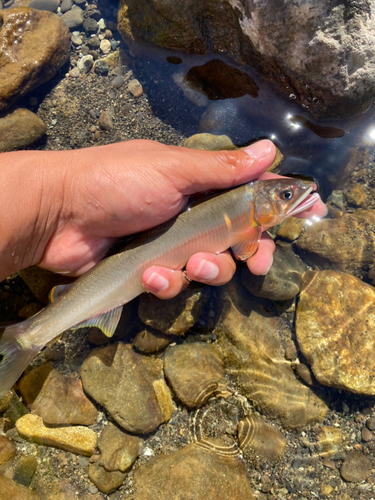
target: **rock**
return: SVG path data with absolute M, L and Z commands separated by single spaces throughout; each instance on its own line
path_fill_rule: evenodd
M 77 7 L 64 13 L 61 17 L 61 19 L 70 30 L 75 30 L 75 29 L 80 27 L 83 23 L 84 18 L 84 14 L 83 10 L 78 7 Z
M 16 455 L 16 448 L 15 443 L 5 436 L 0 435 L 0 474 L 4 474 L 4 473 L 9 467 L 13 461 Z
M 372 54 L 375 49 L 374 4 L 367 2 L 334 5 L 329 9 L 318 0 L 301 0 L 297 5 L 291 0 L 269 0 L 265 2 L 226 2 L 206 1 L 203 14 L 199 3 L 192 3 L 187 0 L 168 6 L 161 0 L 121 0 L 118 18 L 118 30 L 125 40 L 141 40 L 172 49 L 201 54 L 223 53 L 247 65 L 254 66 L 268 81 L 275 82 L 286 95 L 308 109 L 315 117 L 348 116 L 362 112 L 367 108 L 373 96 L 375 73 L 372 66 Z
M 337 219 L 326 219 L 307 227 L 297 242 L 297 247 L 304 261 L 310 264 L 324 268 L 351 273 L 362 278 L 364 271 L 375 261 L 375 249 L 373 242 L 375 238 L 375 210 L 358 210 L 353 213 L 348 213 Z
M 219 350 L 214 345 L 199 343 L 191 343 L 173 347 L 168 349 L 164 357 L 164 371 L 168 381 L 180 400 L 190 408 L 195 408 L 204 404 L 218 387 L 218 383 L 222 380 L 224 373 L 224 366 L 222 356 Z
M 117 76 L 111 81 L 111 86 L 115 88 L 120 88 L 125 82 L 124 77 L 121 75 Z
M 82 37 L 78 35 L 74 35 L 74 33 L 71 37 L 71 41 L 74 46 L 81 46 L 83 42 Z
M 278 237 L 287 241 L 292 242 L 296 240 L 300 235 L 305 226 L 306 222 L 304 219 L 300 219 L 296 217 L 290 217 L 283 222 L 277 227 L 276 234 Z
M 60 285 L 71 283 L 74 279 L 51 272 L 52 271 L 45 270 L 36 266 L 32 266 L 28 268 L 20 270 L 19 274 L 33 294 L 41 303 L 47 305 L 49 302 L 49 293 L 53 287 Z
M 136 79 L 132 79 L 134 80 L 130 80 L 128 84 L 128 91 L 135 97 L 140 97 L 143 93 L 143 89 L 141 83 Z
M 321 492 L 323 496 L 327 496 L 327 497 L 333 492 L 334 488 L 333 486 L 328 483 L 322 482 L 320 486 Z
M 108 494 L 118 489 L 126 478 L 127 474 L 117 471 L 108 472 L 102 467 L 97 463 L 93 463 L 89 465 L 89 469 L 88 474 L 90 479 L 101 492 Z
M 102 39 L 100 43 L 100 50 L 101 50 L 103 54 L 109 54 L 111 50 L 111 44 L 109 40 L 105 39 Z
M 371 431 L 374 431 L 375 429 L 375 417 L 373 417 L 369 418 L 366 422 L 366 424 L 367 428 Z
M 43 10 L 55 13 L 57 10 L 59 6 L 59 4 L 58 0 L 34 0 L 30 3 L 29 3 L 28 7 L 39 10 Z
M 186 98 L 190 100 L 194 105 L 201 107 L 206 107 L 209 103 L 208 98 L 203 94 L 195 89 L 191 88 L 191 86 L 186 82 L 185 77 L 185 71 L 181 70 L 176 72 L 171 76 L 174 82 L 182 91 Z
M 346 199 L 349 204 L 355 207 L 363 207 L 365 208 L 367 201 L 367 196 L 365 191 L 361 185 L 357 184 L 345 190 L 344 194 Z
M 253 498 L 244 463 L 237 459 L 220 455 L 212 451 L 204 449 L 196 444 L 191 444 L 169 455 L 159 455 L 135 470 L 133 478 L 134 490 L 133 500 L 144 500 L 154 498 L 166 500 L 200 500 L 204 499 L 217 500 L 229 499 L 234 500 L 252 500 Z
M 83 73 L 88 73 L 91 69 L 93 65 L 94 61 L 93 56 L 89 54 L 84 56 L 77 61 L 77 68 L 79 68 L 80 72 Z
M 95 61 L 94 68 L 94 72 L 99 75 L 101 76 L 105 76 L 108 75 L 109 71 L 109 67 L 107 63 L 105 61 L 98 59 L 100 60 Z
M 317 380 L 322 384 L 360 394 L 375 395 L 375 362 L 373 354 L 375 347 L 375 289 L 351 275 L 332 271 L 307 271 L 303 277 L 300 296 L 296 312 L 296 333 L 299 346 L 303 354 L 310 365 Z
M 99 465 L 109 472 L 115 471 L 126 472 L 131 466 L 139 455 L 141 451 L 142 442 L 140 438 L 126 433 L 122 431 L 112 423 L 108 423 L 102 432 L 99 438 L 98 444 L 101 454 Z
M 238 425 L 238 438 L 241 449 L 252 461 L 265 460 L 272 462 L 278 461 L 284 456 L 287 443 L 286 439 L 281 432 L 274 427 L 267 424 L 262 418 L 252 415 L 240 421 Z
M 60 7 L 62 14 L 66 13 L 68 11 L 72 8 L 73 3 L 72 0 L 63 0 L 60 6 Z
M 299 382 L 289 364 L 285 363 L 284 352 L 278 332 L 282 327 L 277 318 L 269 312 L 270 303 L 263 304 L 262 299 L 255 300 L 240 283 L 237 277 L 222 289 L 222 296 L 219 308 L 222 313 L 214 332 L 217 336 L 218 344 L 224 354 L 226 367 L 237 379 L 240 389 L 240 393 L 249 399 L 257 410 L 271 418 L 280 420 L 284 428 L 300 428 L 312 422 L 322 420 L 327 410 L 326 405 L 310 389 Z
M 190 137 L 184 142 L 183 146 L 193 149 L 208 150 L 212 151 L 225 150 L 231 150 L 236 148 L 229 137 L 225 135 L 215 135 L 207 133 L 202 133 L 200 134 L 196 134 Z
M 170 419 L 172 412 L 172 403 L 170 393 L 163 377 L 161 360 L 151 358 L 137 354 L 127 345 L 121 343 L 95 349 L 82 364 L 81 375 L 84 389 L 92 398 L 105 407 L 115 421 L 122 427 L 130 432 L 142 434 L 152 432 L 162 423 Z
M 36 399 L 30 407 L 33 413 L 40 416 L 46 425 L 94 425 L 98 412 L 95 407 L 83 392 L 81 381 L 70 377 L 63 376 L 58 371 L 54 370 L 49 373 L 49 375 Z
M 346 481 L 351 482 L 359 482 L 367 480 L 370 475 L 372 471 L 372 462 L 365 456 L 361 453 L 356 451 L 349 451 L 346 455 L 345 459 L 342 466 L 340 470 L 341 477 Z
M 361 429 L 361 433 L 362 441 L 367 442 L 368 442 L 373 440 L 373 435 L 371 431 L 366 427 L 364 427 Z
M 323 426 L 320 430 L 318 437 L 318 441 L 320 450 L 321 450 L 320 455 L 328 459 L 333 457 L 343 449 L 345 442 L 342 430 L 339 428 L 331 426 Z
M 100 39 L 96 36 L 92 36 L 92 37 L 88 39 L 87 44 L 88 45 L 90 49 L 98 49 L 100 46 Z
M 78 78 L 80 76 L 81 72 L 79 68 L 78 67 L 74 67 L 69 73 L 69 77 L 74 78 Z
M 24 486 L 18 484 L 6 477 L 0 475 L 0 498 L 15 500 L 41 500 L 39 496 L 30 489 Z
M 34 113 L 26 109 L 20 108 L 0 119 L 0 152 L 11 151 L 24 148 L 30 145 L 42 137 L 46 133 L 47 128 L 44 122 Z
M 145 327 L 138 332 L 133 341 L 135 348 L 143 353 L 148 354 L 154 353 L 162 351 L 165 347 L 175 340 L 177 337 L 170 335 L 165 335 L 160 332 L 151 328 Z
M 208 299 L 209 293 L 208 287 L 197 290 L 187 288 L 174 298 L 167 301 L 163 301 L 150 294 L 141 294 L 138 312 L 140 320 L 147 325 L 168 335 L 181 335 L 194 325 L 203 311 L 204 306 Z
M 104 130 L 110 131 L 113 127 L 111 118 L 108 110 L 105 110 L 101 112 L 99 118 L 99 123 L 100 127 Z
M 289 249 L 278 246 L 275 254 L 274 254 L 272 266 L 269 271 L 265 276 L 256 276 L 248 272 L 247 268 L 242 274 L 241 272 L 242 282 L 251 293 L 259 297 L 263 297 L 273 300 L 289 300 L 295 297 L 299 292 L 302 275 L 307 268 L 305 264 Z
M 17 462 L 14 473 L 13 478 L 15 482 L 24 486 L 29 486 L 34 475 L 37 469 L 38 464 L 37 459 L 33 456 L 22 456 Z
M 54 370 L 52 363 L 48 362 L 35 368 L 27 373 L 19 380 L 18 385 L 18 389 L 26 405 L 29 405 L 33 403 L 37 397 L 50 373 Z
M 9 107 L 26 94 L 54 76 L 59 69 L 68 61 L 70 54 L 70 40 L 69 31 L 61 20 L 55 14 L 45 11 L 34 10 L 27 7 L 8 9 L 0 11 L 0 17 L 2 21 L 2 26 L 0 32 L 0 111 Z
M 42 418 L 36 415 L 28 414 L 18 419 L 16 423 L 16 428 L 21 436 L 34 442 L 41 445 L 51 446 L 69 451 L 73 453 L 90 456 L 94 452 L 97 442 L 97 435 L 92 430 L 82 426 L 53 428 L 44 426 Z
M 98 29 L 98 24 L 96 20 L 95 22 L 95 19 L 88 17 L 89 18 L 85 18 L 83 22 L 83 27 L 84 31 L 88 34 L 93 34 L 97 33 Z

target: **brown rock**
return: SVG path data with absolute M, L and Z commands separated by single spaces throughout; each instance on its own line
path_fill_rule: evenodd
M 297 247 L 307 264 L 318 265 L 324 268 L 351 273 L 361 277 L 365 271 L 375 261 L 375 248 L 373 244 L 375 237 L 375 210 L 358 210 L 353 213 L 348 213 L 337 219 L 324 219 L 306 228 L 297 242 Z
M 16 483 L 12 480 L 4 476 L 0 476 L 0 498 L 12 500 L 40 500 L 40 497 L 30 489 L 24 486 L 20 485 Z
M 354 451 L 349 451 L 346 455 L 346 457 L 340 470 L 340 474 L 345 481 L 352 482 L 360 482 L 366 480 L 370 475 L 372 471 L 372 464 L 370 460 L 360 452 Z
M 43 386 L 44 383 L 49 375 L 54 369 L 52 363 L 48 362 L 37 367 L 29 372 L 20 379 L 18 383 L 18 389 L 21 394 L 24 401 L 26 405 L 32 404 L 35 400 Z
M 129 81 L 128 86 L 128 91 L 135 97 L 140 97 L 143 93 L 143 88 L 140 82 L 136 79 L 133 79 Z
M 269 424 L 259 417 L 251 415 L 240 421 L 238 425 L 238 438 L 240 446 L 245 455 L 246 455 L 253 460 L 257 460 L 261 459 L 273 462 L 279 461 L 285 453 L 287 443 L 286 439 L 281 432 Z
M 43 121 L 34 113 L 26 109 L 20 108 L 0 119 L 0 152 L 11 151 L 24 148 L 37 140 L 46 133 L 47 128 Z
M 0 435 L 0 474 L 3 474 L 9 466 L 10 466 L 16 455 L 16 447 L 13 441 L 8 438 L 4 436 Z
M 82 426 L 53 428 L 44 426 L 42 418 L 36 415 L 28 414 L 17 420 L 16 425 L 18 431 L 20 435 L 36 443 L 43 445 L 57 447 L 75 453 L 89 456 L 93 454 L 97 443 L 97 435 L 90 429 Z
M 355 185 L 345 191 L 344 193 L 347 200 L 350 204 L 356 207 L 364 207 L 366 204 L 367 200 L 367 196 L 365 191 L 361 185 Z
M 375 347 L 375 289 L 351 275 L 332 271 L 307 271 L 303 277 L 300 297 L 296 313 L 296 333 L 299 346 L 306 359 L 309 363 L 316 378 L 321 384 L 361 394 L 375 395 L 375 360 L 373 355 Z
M 21 277 L 36 298 L 44 304 L 48 304 L 49 300 L 49 293 L 53 287 L 60 285 L 71 283 L 74 279 L 57 274 L 47 270 L 35 266 L 30 267 L 19 271 Z
M 136 349 L 142 352 L 147 354 L 159 352 L 163 350 L 167 346 L 177 338 L 177 337 L 170 335 L 166 335 L 151 328 L 146 327 L 139 331 L 136 335 L 133 342 Z
M 373 437 L 373 436 L 372 432 L 366 427 L 364 427 L 361 429 L 361 433 L 362 439 L 365 443 L 366 442 L 372 441 Z
M 46 425 L 93 425 L 98 413 L 95 407 L 83 392 L 82 382 L 72 377 L 66 377 L 62 375 L 54 369 L 49 375 L 36 399 L 31 406 L 32 412 L 40 416 Z
M 97 463 L 90 463 L 88 474 L 90 479 L 101 492 L 108 494 L 118 489 L 126 478 L 127 474 L 119 471 L 115 471 L 109 472 L 107 471 Z
M 209 289 L 206 287 L 200 290 L 186 289 L 174 298 L 167 301 L 162 300 L 150 294 L 143 294 L 140 298 L 140 302 L 138 312 L 140 320 L 147 325 L 168 335 L 182 335 L 195 324 L 202 312 L 209 295 Z
M 320 431 L 318 437 L 318 441 L 321 452 L 321 456 L 328 459 L 333 457 L 340 451 L 341 451 L 345 443 L 344 442 L 342 431 L 340 428 L 329 426 L 323 426 Z
M 255 300 L 237 280 L 233 280 L 223 290 L 223 296 L 220 308 L 223 312 L 215 331 L 218 338 L 218 344 L 224 354 L 226 367 L 236 376 L 240 387 L 240 392 L 250 400 L 256 409 L 273 419 L 279 419 L 286 428 L 297 428 L 305 426 L 309 423 L 323 419 L 327 410 L 326 405 L 307 387 L 297 379 L 290 365 L 285 362 L 284 351 L 278 332 L 282 327 L 277 318 L 267 311 L 269 304 L 264 304 L 263 309 L 261 299 Z
M 121 430 L 112 423 L 108 423 L 99 437 L 98 446 L 101 452 L 99 463 L 107 472 L 117 471 L 124 472 L 129 469 L 139 455 L 141 450 L 142 440 L 136 436 L 128 434 Z
M 112 130 L 113 126 L 111 118 L 108 110 L 107 110 L 100 112 L 99 120 L 99 124 L 102 129 L 105 130 L 109 131 Z
M 217 388 L 224 374 L 224 366 L 222 356 L 219 350 L 215 347 L 209 344 L 197 343 L 191 343 L 173 347 L 168 349 L 164 357 L 164 371 L 167 378 L 173 389 L 181 401 L 190 408 L 195 408 L 204 404 Z
M 125 429 L 134 433 L 148 433 L 153 431 L 163 422 L 168 421 L 172 413 L 172 403 L 170 393 L 163 376 L 161 360 L 148 357 L 137 354 L 130 346 L 121 343 L 95 349 L 82 364 L 81 371 L 82 383 L 86 392 L 100 404 L 104 406 L 118 424 Z
M 53 13 L 31 9 L 27 7 L 1 10 L 0 17 L 2 24 L 0 35 L 0 110 L 7 108 L 24 95 L 50 79 L 69 58 L 70 52 L 70 35 L 69 30 L 63 22 Z
M 202 448 L 196 444 L 191 444 L 169 455 L 160 455 L 152 459 L 147 463 L 137 468 L 134 472 L 134 500 L 156 499 L 171 500 L 201 500 L 206 498 L 212 500 L 221 500 L 225 499 L 236 500 L 249 500 L 253 498 L 250 485 L 247 478 L 246 469 L 243 463 L 235 458 L 226 457 Z
M 276 235 L 281 238 L 287 241 L 291 242 L 297 240 L 305 226 L 306 221 L 304 219 L 300 219 L 295 217 L 290 217 L 277 227 Z
M 199 133 L 201 134 L 196 134 L 190 137 L 184 142 L 183 146 L 193 149 L 208 150 L 213 151 L 224 150 L 228 150 L 236 149 L 232 141 L 228 136 L 224 135 L 215 135 L 207 133 Z

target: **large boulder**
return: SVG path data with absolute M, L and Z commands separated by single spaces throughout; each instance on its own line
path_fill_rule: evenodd
M 266 1 L 246 0 L 208 0 L 202 3 L 191 0 L 182 0 L 178 2 L 161 0 L 120 0 L 118 27 L 122 36 L 127 39 L 142 39 L 160 46 L 202 54 L 211 52 L 224 53 L 246 64 L 254 66 L 269 80 L 277 83 L 286 94 L 309 109 L 315 117 L 344 116 L 363 111 L 369 104 L 374 94 L 375 69 L 373 63 L 373 54 L 375 47 L 375 14 L 372 2 L 346 2 L 311 0 L 270 0 Z

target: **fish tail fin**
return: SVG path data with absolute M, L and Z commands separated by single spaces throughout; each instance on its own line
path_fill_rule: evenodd
M 29 325 L 29 320 L 12 325 L 6 328 L 1 336 L 0 345 L 0 396 L 10 390 L 25 369 L 38 353 L 42 346 L 37 346 L 21 340 L 22 336 Z

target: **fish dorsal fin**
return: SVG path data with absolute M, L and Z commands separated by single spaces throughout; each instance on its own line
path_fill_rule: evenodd
M 231 247 L 236 258 L 243 261 L 246 260 L 256 253 L 259 245 L 259 241 L 261 237 L 262 231 L 261 227 L 259 226 L 250 229 L 242 235 L 240 241 Z
M 112 337 L 118 325 L 121 315 L 124 306 L 120 306 L 105 313 L 88 319 L 72 327 L 72 330 L 87 327 L 96 327 L 100 329 L 108 337 Z

